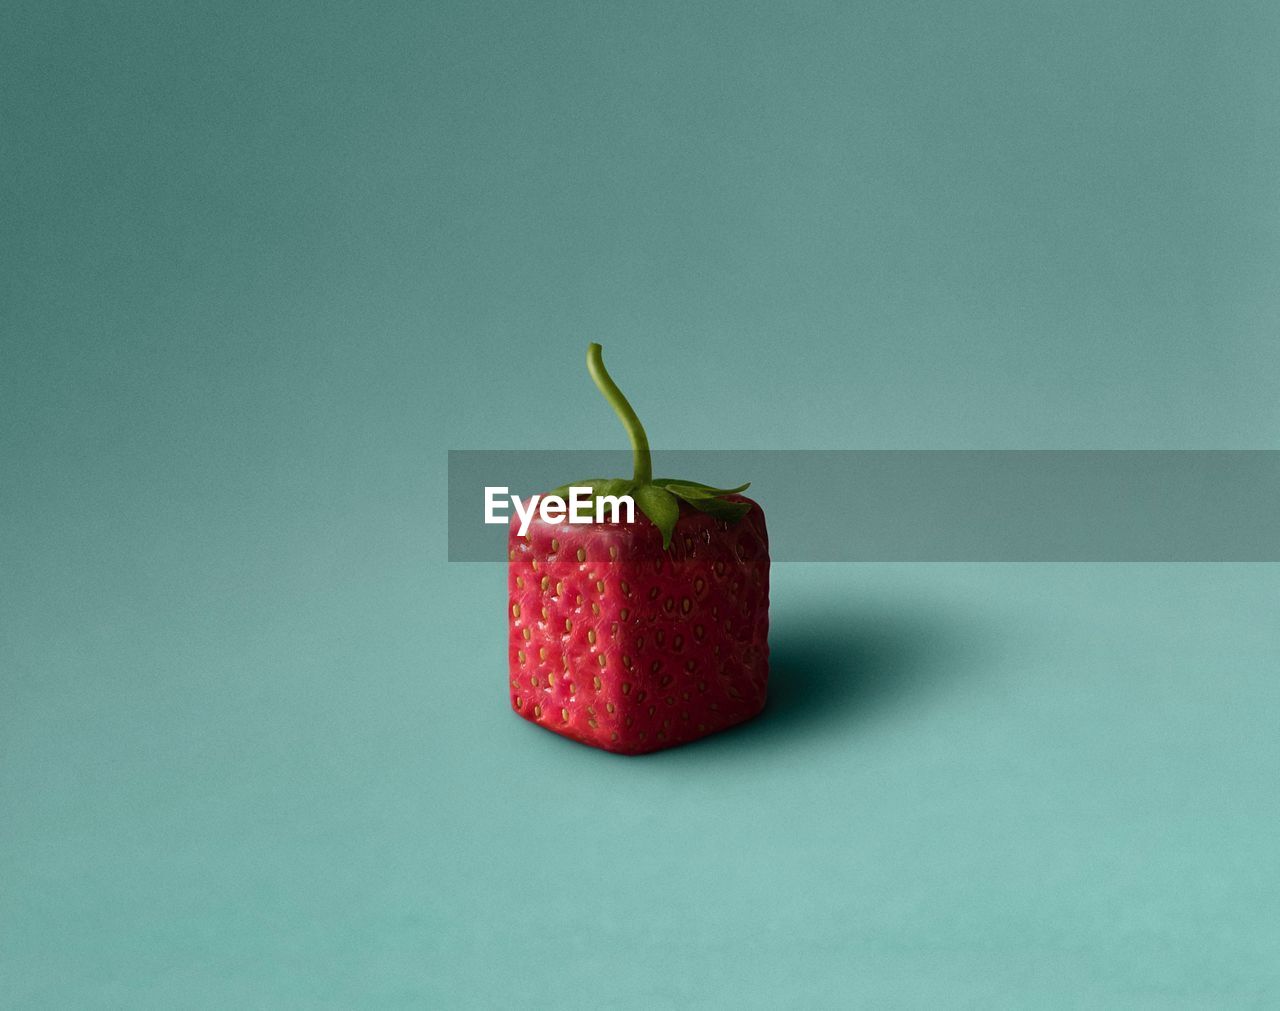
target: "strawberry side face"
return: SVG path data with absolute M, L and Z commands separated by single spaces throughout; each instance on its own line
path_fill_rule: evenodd
M 765 706 L 768 675 L 769 538 L 760 506 L 739 495 L 730 500 L 749 508 L 734 522 L 683 505 L 667 548 L 660 528 L 641 514 L 631 523 L 568 524 L 534 521 L 522 537 L 513 519 L 508 540 L 510 701 L 516 713 L 548 730 L 615 753 L 638 754 L 686 743 L 752 718 Z

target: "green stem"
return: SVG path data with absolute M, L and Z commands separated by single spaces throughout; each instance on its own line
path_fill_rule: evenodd
M 597 343 L 590 343 L 587 354 L 587 368 L 595 384 L 623 423 L 633 450 L 634 470 L 634 481 L 638 484 L 649 484 L 652 479 L 652 467 L 650 450 L 645 430 L 631 405 L 607 372 L 602 359 L 602 346 Z

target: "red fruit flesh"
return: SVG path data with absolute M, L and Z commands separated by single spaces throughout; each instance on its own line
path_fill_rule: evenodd
M 669 549 L 663 550 L 659 530 L 639 512 L 634 523 L 574 525 L 534 520 L 523 537 L 514 518 L 509 533 L 510 697 L 514 711 L 533 723 L 586 744 L 619 753 L 639 754 L 689 742 L 752 718 L 766 702 L 768 671 L 768 538 L 762 510 L 754 503 L 745 517 L 732 525 L 684 506 Z

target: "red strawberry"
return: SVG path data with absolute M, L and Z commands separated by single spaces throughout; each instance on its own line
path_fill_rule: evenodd
M 647 441 L 633 410 L 604 370 L 599 344 L 588 351 L 588 369 L 629 430 L 636 456 L 636 478 L 626 481 L 583 481 L 595 494 L 632 495 L 639 509 L 633 522 L 574 524 L 534 519 L 523 536 L 514 517 L 509 531 L 510 697 L 516 713 L 557 733 L 611 751 L 635 755 L 691 741 L 754 717 L 765 705 L 768 674 L 768 540 L 762 509 L 735 489 L 717 489 L 687 481 L 652 479 Z

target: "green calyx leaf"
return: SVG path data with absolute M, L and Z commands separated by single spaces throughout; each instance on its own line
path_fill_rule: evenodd
M 671 493 L 699 511 L 729 523 L 735 523 L 751 511 L 751 502 L 730 502 L 725 495 L 735 495 L 750 488 L 750 484 L 740 485 L 735 488 L 713 488 L 698 481 L 681 481 L 661 477 L 653 483 L 661 485 Z
M 673 479 L 659 479 L 655 483 L 662 486 L 695 509 L 730 523 L 738 522 L 750 509 L 750 503 L 730 501 L 726 496 L 738 494 L 749 488 L 749 483 L 732 488 L 718 488 L 697 482 Z
M 703 484 L 698 482 L 675 478 L 656 478 L 654 483 L 668 488 L 677 494 L 686 493 L 703 497 L 720 497 L 733 494 L 740 494 L 750 487 L 750 482 L 731 488 L 720 488 Z
M 669 490 L 695 509 L 713 516 L 718 519 L 731 523 L 737 522 L 750 511 L 751 506 L 750 502 L 737 502 L 717 497 L 687 497 L 676 490 L 680 486 L 668 486 Z
M 635 506 L 655 524 L 662 536 L 664 550 L 669 547 L 672 535 L 679 516 L 679 502 L 676 497 L 666 490 L 654 484 L 643 484 L 634 489 Z

